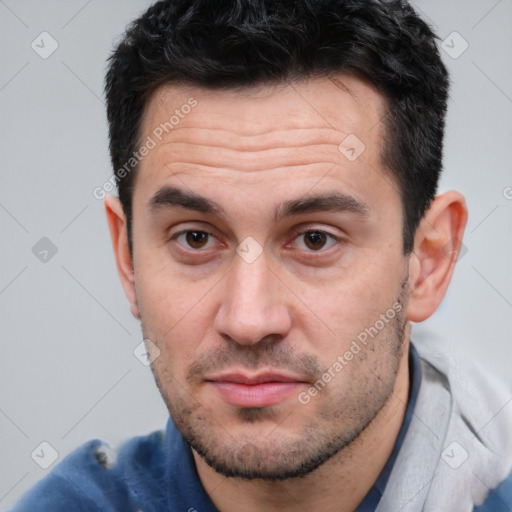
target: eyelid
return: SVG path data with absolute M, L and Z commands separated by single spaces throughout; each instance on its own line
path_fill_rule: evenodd
M 340 234 L 336 234 L 326 228 L 307 225 L 308 226 L 303 226 L 297 227 L 293 229 L 293 233 L 294 239 L 299 235 L 303 235 L 307 233 L 314 232 L 323 233 L 339 241 L 343 238 Z
M 182 234 L 184 234 L 190 232 L 196 232 L 205 233 L 216 238 L 211 231 L 205 230 L 207 229 L 187 228 L 189 229 L 183 229 L 174 233 L 171 235 L 169 235 L 169 239 L 173 239 Z
M 187 232 L 193 231 L 202 232 L 206 233 L 213 237 L 217 238 L 213 232 L 214 230 L 209 223 L 202 221 L 187 221 L 185 222 L 179 222 L 171 226 L 166 229 L 167 235 L 168 240 L 174 239 L 175 237 Z M 172 233 L 177 227 L 179 230 Z
M 296 236 L 302 234 L 313 232 L 323 233 L 327 235 L 331 236 L 334 238 L 339 238 L 339 236 L 324 228 L 311 227 L 307 227 L 305 228 L 298 228 L 294 229 L 294 235 Z

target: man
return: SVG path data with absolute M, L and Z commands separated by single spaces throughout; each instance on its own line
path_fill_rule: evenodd
M 500 511 L 512 508 L 512 414 L 508 392 L 476 369 L 462 367 L 426 343 L 411 344 L 411 322 L 422 322 L 434 313 L 444 296 L 455 266 L 467 218 L 464 198 L 455 190 L 437 196 L 449 79 L 429 28 L 404 1 L 323 0 L 307 2 L 172 0 L 157 3 L 132 24 L 111 58 L 106 83 L 111 155 L 120 199 L 108 195 L 105 204 L 118 270 L 134 316 L 140 320 L 155 378 L 170 414 L 167 430 L 131 440 L 116 451 L 97 439 L 77 449 L 20 501 L 14 510 L 205 511 Z

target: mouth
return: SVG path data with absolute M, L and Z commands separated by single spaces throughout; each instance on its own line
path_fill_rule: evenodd
M 206 378 L 205 382 L 215 390 L 225 402 L 234 407 L 241 408 L 261 408 L 276 405 L 282 402 L 294 394 L 299 393 L 300 388 L 309 384 L 297 377 L 278 373 L 262 373 L 254 375 L 249 375 L 239 372 L 235 373 L 227 373 Z

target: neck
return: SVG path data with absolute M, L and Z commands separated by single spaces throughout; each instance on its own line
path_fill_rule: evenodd
M 264 510 L 268 512 L 285 512 L 311 510 L 321 510 L 327 512 L 349 512 L 355 510 L 374 484 L 390 456 L 402 425 L 407 405 L 409 389 L 409 370 L 408 366 L 409 346 L 407 341 L 393 392 L 384 406 L 362 433 L 339 453 L 307 476 L 280 481 L 246 480 L 225 477 L 217 473 L 193 451 L 199 477 L 204 488 L 219 511 L 224 512 L 254 512 Z M 409 340 L 409 325 L 404 339 Z

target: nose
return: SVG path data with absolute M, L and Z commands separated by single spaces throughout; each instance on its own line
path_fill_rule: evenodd
M 236 254 L 231 268 L 223 283 L 222 301 L 215 320 L 215 330 L 222 336 L 242 345 L 250 345 L 255 344 L 268 337 L 283 339 L 288 333 L 291 327 L 291 317 L 283 284 L 267 264 L 265 252 L 250 264 Z

